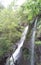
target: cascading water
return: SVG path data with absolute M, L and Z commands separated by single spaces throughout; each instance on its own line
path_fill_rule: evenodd
M 35 36 L 36 30 L 37 18 L 34 25 L 34 26 L 32 30 L 31 42 L 31 58 L 30 62 L 31 60 L 31 65 L 34 65 L 34 49 L 35 43 L 34 45 L 35 40 Z
M 24 41 L 25 40 L 28 29 L 29 26 L 25 27 L 25 29 L 20 40 L 18 44 L 18 47 L 12 55 L 9 60 L 8 59 L 6 65 L 15 65 L 14 62 L 15 64 L 16 60 L 18 60 L 21 55 L 21 49 L 23 45 Z

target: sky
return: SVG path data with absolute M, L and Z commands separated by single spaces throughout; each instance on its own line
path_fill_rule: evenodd
M 8 6 L 13 0 L 0 0 L 0 1 L 4 6 L 5 7 L 7 8 Z M 15 4 L 15 5 L 19 5 L 19 6 L 23 4 L 25 1 L 26 0 L 18 0 Z

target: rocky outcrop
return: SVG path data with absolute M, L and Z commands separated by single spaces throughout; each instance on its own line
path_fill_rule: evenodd
M 35 65 L 41 65 L 41 44 L 37 44 L 36 46 L 35 44 Z

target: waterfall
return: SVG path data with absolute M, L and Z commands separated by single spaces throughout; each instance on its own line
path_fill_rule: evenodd
M 24 30 L 21 38 L 18 44 L 18 47 L 15 51 L 10 58 L 9 60 L 8 58 L 6 65 L 15 65 L 14 62 L 15 64 L 16 60 L 18 60 L 21 55 L 21 49 L 23 45 L 24 41 L 25 40 L 28 29 L 29 26 L 26 26 Z
M 35 43 L 34 45 L 35 39 L 36 30 L 37 18 L 34 24 L 34 26 L 32 30 L 31 42 L 31 59 L 30 62 L 31 60 L 31 65 L 34 65 L 34 49 Z

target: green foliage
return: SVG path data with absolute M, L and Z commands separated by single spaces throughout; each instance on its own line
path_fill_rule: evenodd
M 13 4 L 12 2 L 10 6 L 9 4 L 9 7 L 7 9 L 5 8 L 0 4 L 0 56 L 1 56 L 10 50 L 10 47 L 16 42 L 20 39 L 22 31 L 23 31 L 25 23 L 26 25 L 30 23 L 31 23 L 33 18 L 39 14 L 41 14 L 41 0 L 27 0 L 23 5 L 16 10 L 17 11 L 12 10 L 12 6 L 14 6 L 14 1 Z M 41 21 L 40 20 L 38 24 L 40 25 L 38 26 L 37 27 L 40 35 L 41 31 L 41 24 L 40 26 Z M 37 34 L 38 34 L 38 33 L 37 32 Z M 40 43 L 40 42 L 39 41 L 39 43 Z
M 41 17 L 37 24 L 37 37 L 41 37 Z
M 22 9 L 20 13 L 21 14 L 22 12 L 21 19 L 24 19 L 24 18 L 28 20 L 25 21 L 30 21 L 36 16 L 39 14 L 41 14 L 41 0 L 27 0 L 21 7 Z M 23 20 L 23 21 L 24 21 L 25 20 Z
M 11 46 L 20 39 L 21 35 L 21 34 L 23 27 L 22 27 L 18 24 L 19 22 L 18 23 L 18 18 L 16 17 L 14 13 L 16 13 L 12 10 L 6 9 L 3 9 L 0 13 L 0 56 L 1 56 L 5 53 L 9 51 Z
M 41 41 L 36 41 L 35 44 L 41 44 Z

